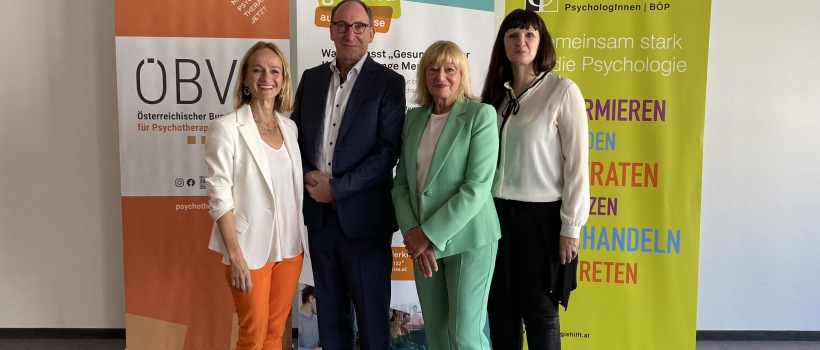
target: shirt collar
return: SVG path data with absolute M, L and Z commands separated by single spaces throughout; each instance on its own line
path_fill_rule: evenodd
M 366 53 L 351 69 L 351 72 L 355 72 L 354 74 L 358 75 L 359 71 L 360 72 L 363 65 L 368 56 Z M 338 68 L 336 59 L 335 58 L 332 62 L 331 60 L 330 67 L 331 71 L 335 74 L 339 74 L 341 73 Z
M 533 82 L 533 85 L 530 86 L 530 88 L 536 85 L 536 83 L 540 82 L 543 76 L 549 73 L 550 72 L 544 72 L 540 73 Z M 507 89 L 512 91 L 513 89 L 511 85 L 512 81 L 509 81 L 504 83 L 504 87 Z

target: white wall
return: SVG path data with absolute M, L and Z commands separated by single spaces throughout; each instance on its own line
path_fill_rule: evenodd
M 124 327 L 117 107 L 112 0 L 0 0 L 0 121 L 6 127 L 0 128 L 0 327 Z M 820 195 L 820 147 L 816 141 L 820 134 L 820 58 L 820 3 L 814 0 L 788 1 L 713 0 L 705 134 L 698 330 L 820 330 L 820 255 L 815 252 L 820 246 L 820 202 L 812 197 Z
M 820 1 L 713 0 L 708 75 L 704 152 L 698 321 L 698 330 L 820 330 L 820 176 L 820 29 Z
M 117 107 L 113 15 L 113 1 L 0 0 L 0 170 L 0 327 L 124 327 L 123 283 Z

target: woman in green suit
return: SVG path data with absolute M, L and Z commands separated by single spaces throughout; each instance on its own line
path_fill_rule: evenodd
M 403 143 L 392 193 L 397 218 L 408 252 L 414 260 L 417 291 L 425 319 L 426 337 L 430 350 L 489 350 L 489 342 L 484 333 L 489 286 L 493 272 L 500 230 L 491 192 L 492 184 L 497 161 L 499 141 L 495 109 L 491 106 L 477 102 L 471 93 L 466 54 L 455 44 L 448 41 L 438 41 L 429 47 L 423 55 L 417 73 L 418 84 L 415 101 L 419 106 L 406 113 L 403 131 Z

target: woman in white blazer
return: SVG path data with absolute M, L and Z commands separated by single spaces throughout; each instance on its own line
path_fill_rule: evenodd
M 285 324 L 302 266 L 303 254 L 307 252 L 302 213 L 303 180 L 301 159 L 295 123 L 279 114 L 292 111 L 293 93 L 288 65 L 281 51 L 272 43 L 259 42 L 248 50 L 241 62 L 240 76 L 235 87 L 234 100 L 236 111 L 213 121 L 208 128 L 205 149 L 205 161 L 207 165 L 206 189 L 210 199 L 210 213 L 215 221 L 208 248 L 223 254 L 223 262 L 226 266 L 226 277 L 237 309 L 239 328 L 236 349 L 281 349 Z

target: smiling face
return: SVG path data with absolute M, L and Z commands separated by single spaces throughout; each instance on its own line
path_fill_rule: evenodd
M 460 72 L 453 63 L 447 62 L 440 62 L 431 64 L 426 67 L 425 80 L 426 86 L 428 91 L 434 100 L 445 100 L 451 103 L 455 101 L 461 84 L 462 76 Z
M 257 51 L 250 57 L 248 61 L 246 73 L 242 83 L 247 86 L 253 99 L 266 100 L 274 100 L 281 90 L 283 85 L 283 64 L 281 58 L 272 50 L 265 48 Z
M 330 36 L 336 47 L 336 58 L 343 64 L 354 64 L 360 60 L 367 52 L 368 45 L 372 42 L 375 34 L 375 29 L 370 24 L 369 18 L 364 8 L 360 4 L 353 2 L 348 2 L 338 7 L 336 12 L 332 19 L 333 23 L 343 22 L 351 26 L 358 23 L 368 25 L 362 34 L 356 34 L 353 27 L 348 27 L 346 33 L 339 33 L 332 24 L 330 27 Z
M 531 65 L 536 57 L 539 50 L 540 38 L 538 31 L 530 27 L 526 29 L 518 28 L 514 28 L 507 30 L 504 36 L 504 44 L 506 56 L 513 65 Z

